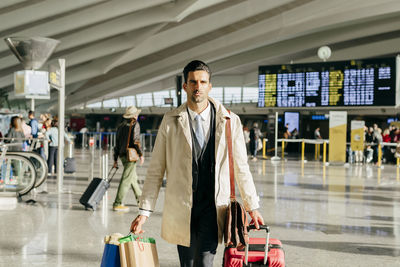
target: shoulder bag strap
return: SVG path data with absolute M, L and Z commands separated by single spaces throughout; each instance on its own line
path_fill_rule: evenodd
M 130 124 L 128 138 L 126 148 L 127 152 L 129 147 L 130 142 L 131 130 L 134 123 L 133 119 Z
M 226 125 L 226 135 L 228 150 L 229 160 L 229 164 L 230 184 L 230 192 L 231 192 L 230 196 L 231 200 L 234 199 L 232 200 L 236 199 L 235 194 L 234 174 L 234 166 L 232 149 L 232 145 L 231 128 L 230 118 L 227 118 Z M 230 113 L 229 109 L 228 112 Z

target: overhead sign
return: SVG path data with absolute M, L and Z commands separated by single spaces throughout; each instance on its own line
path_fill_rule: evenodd
M 43 71 L 25 70 L 23 71 L 18 71 L 14 73 L 14 92 L 16 97 L 37 98 L 50 98 L 50 87 L 48 83 L 48 71 Z
M 50 65 L 49 66 L 49 79 L 48 81 L 50 85 L 51 86 L 55 88 L 61 88 L 62 84 L 61 83 L 61 69 L 59 65 L 56 65 L 52 64 Z
M 393 57 L 389 58 L 384 58 L 329 62 L 301 64 L 262 66 L 259 67 L 259 94 L 258 107 L 340 107 L 363 106 L 396 106 L 400 103 L 396 103 L 396 93 L 399 89 L 399 85 L 396 79 L 399 61 L 399 57 Z

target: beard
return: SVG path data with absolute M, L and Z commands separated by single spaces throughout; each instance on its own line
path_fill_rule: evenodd
M 203 94 L 196 96 L 195 94 L 198 92 L 193 92 L 193 93 L 190 98 L 191 98 L 192 102 L 195 103 L 199 103 L 203 102 L 206 98 L 207 97 Z

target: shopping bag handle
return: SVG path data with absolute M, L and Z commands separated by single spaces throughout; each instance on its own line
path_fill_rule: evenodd
M 139 234 L 140 235 L 134 235 L 131 230 L 128 235 L 135 236 L 136 236 L 138 237 L 133 239 L 136 239 L 132 241 L 136 241 L 140 250 L 143 251 L 144 251 L 144 246 L 143 242 L 140 241 L 143 240 L 143 236 Z

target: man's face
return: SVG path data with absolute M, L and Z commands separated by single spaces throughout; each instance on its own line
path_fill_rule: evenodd
M 194 103 L 201 103 L 205 101 L 207 101 L 209 91 L 211 90 L 212 86 L 212 85 L 209 80 L 209 75 L 206 71 L 200 70 L 192 72 L 188 73 L 187 83 L 183 83 L 183 87 L 187 94 L 187 98 L 189 102 Z

